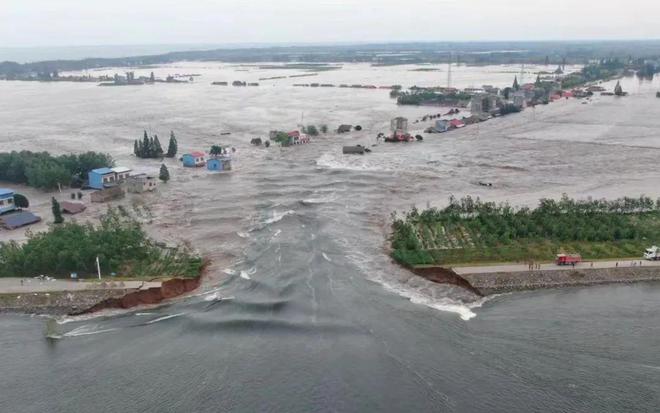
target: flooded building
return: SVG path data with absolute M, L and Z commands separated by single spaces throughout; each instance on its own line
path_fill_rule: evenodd
M 206 165 L 206 153 L 199 151 L 192 151 L 194 152 L 186 153 L 182 157 L 183 166 L 188 167 L 200 167 Z
M 391 120 L 391 122 L 390 127 L 392 132 L 397 133 L 397 132 L 402 133 L 406 133 L 408 130 L 408 119 L 403 117 L 397 117 Z
M 88 177 L 89 185 L 92 188 L 101 190 L 107 185 L 116 183 L 116 176 L 114 171 L 110 168 L 105 167 L 103 168 L 98 168 L 93 170 L 88 173 Z
M 145 174 L 139 174 L 130 177 L 127 181 L 127 191 L 130 193 L 141 193 L 154 191 L 157 187 L 157 181 L 155 177 Z
M 0 215 L 15 210 L 16 208 L 14 201 L 14 191 L 7 189 L 2 188 L 0 191 Z
M 231 164 L 231 158 L 227 157 L 216 157 L 208 160 L 207 163 L 207 169 L 211 171 L 227 171 L 232 169 Z

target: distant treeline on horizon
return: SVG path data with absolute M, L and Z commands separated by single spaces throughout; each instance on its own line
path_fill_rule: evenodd
M 591 60 L 605 57 L 636 58 L 660 57 L 660 40 L 624 40 L 618 41 L 550 41 L 522 42 L 435 42 L 393 43 L 322 46 L 297 46 L 238 48 L 182 51 L 143 56 L 100 58 L 90 58 L 78 60 L 53 60 L 28 63 L 0 62 L 0 77 L 9 79 L 33 73 L 45 73 L 57 71 L 71 71 L 109 67 L 145 66 L 163 64 L 186 60 L 191 61 L 220 61 L 233 63 L 280 62 L 364 62 L 376 65 L 388 65 L 456 62 L 475 65 L 528 63 L 545 64 L 585 64 Z

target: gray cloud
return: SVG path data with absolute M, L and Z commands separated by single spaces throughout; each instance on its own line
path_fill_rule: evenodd
M 660 2 L 653 0 L 496 0 L 413 0 L 399 1 L 377 0 L 321 0 L 314 2 L 307 0 L 219 0 L 145 0 L 137 1 L 117 0 L 99 3 L 91 0 L 2 0 L 0 11 L 0 38 L 4 47 L 18 46 L 192 43 L 225 44 L 230 43 L 317 42 L 443 40 L 535 40 L 660 38 L 660 27 L 655 20 L 660 13 Z

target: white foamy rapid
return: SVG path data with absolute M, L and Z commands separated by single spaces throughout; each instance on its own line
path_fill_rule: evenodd
M 151 324 L 155 323 L 169 319 L 173 318 L 178 317 L 185 314 L 186 313 L 178 313 L 176 314 L 168 315 L 151 320 L 145 323 L 146 324 Z
M 289 215 L 291 215 L 295 214 L 295 211 L 291 210 L 286 210 L 288 211 L 281 212 L 277 212 L 277 211 L 273 212 L 273 213 L 272 217 L 267 219 L 262 222 L 265 224 L 270 224 L 281 221 L 284 218 Z

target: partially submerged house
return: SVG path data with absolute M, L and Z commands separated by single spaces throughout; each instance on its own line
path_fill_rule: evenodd
M 433 131 L 437 133 L 442 133 L 448 131 L 450 128 L 450 121 L 445 119 L 440 119 L 435 122 L 435 126 L 433 127 Z
M 116 182 L 123 182 L 127 180 L 129 178 L 131 170 L 130 168 L 122 167 L 115 167 L 110 169 L 115 173 L 115 178 Z
M 14 201 L 14 191 L 9 189 L 0 188 L 0 214 L 2 214 L 16 210 L 16 207 Z
M 28 225 L 36 223 L 41 221 L 41 218 L 28 211 L 21 211 L 17 212 L 14 212 L 2 215 L 0 215 L 0 226 L 6 229 L 11 230 Z
M 139 174 L 130 177 L 127 182 L 127 191 L 131 193 L 137 193 L 150 192 L 155 190 L 157 186 L 157 181 L 155 177 L 145 174 Z
M 86 207 L 83 203 L 77 202 L 64 201 L 60 202 L 61 209 L 63 213 L 74 215 L 82 212 L 85 211 Z
M 88 175 L 89 187 L 96 189 L 102 189 L 107 186 L 111 186 L 126 181 L 130 175 L 131 169 L 124 167 L 119 167 L 109 168 L 105 167 L 95 169 L 89 172 Z
M 183 166 L 188 167 L 203 167 L 206 163 L 206 153 L 199 151 L 194 151 L 189 153 L 184 154 L 182 157 Z
M 207 169 L 211 171 L 227 171 L 232 169 L 231 164 L 231 157 L 215 157 L 207 160 Z
M 125 195 L 125 193 L 121 186 L 115 184 L 113 185 L 107 185 L 101 190 L 93 192 L 90 196 L 91 202 L 100 203 L 123 198 Z
M 403 117 L 397 117 L 393 119 L 392 118 L 390 128 L 393 133 L 406 133 L 408 130 L 408 119 Z
M 98 168 L 93 170 L 88 173 L 89 186 L 92 188 L 102 190 L 107 184 L 115 184 L 116 180 L 115 172 L 110 168 L 105 167 L 103 168 Z
M 342 133 L 347 133 L 351 131 L 352 129 L 352 125 L 344 124 L 343 124 L 338 127 L 337 132 L 341 134 Z
M 466 125 L 465 124 L 462 120 L 457 119 L 453 119 L 449 121 L 450 127 L 451 128 L 453 129 L 462 128 Z
M 310 143 L 309 142 L 311 141 L 308 135 L 296 130 L 297 131 L 292 131 L 287 133 L 288 137 L 289 135 L 290 140 L 289 144 L 293 145 Z

